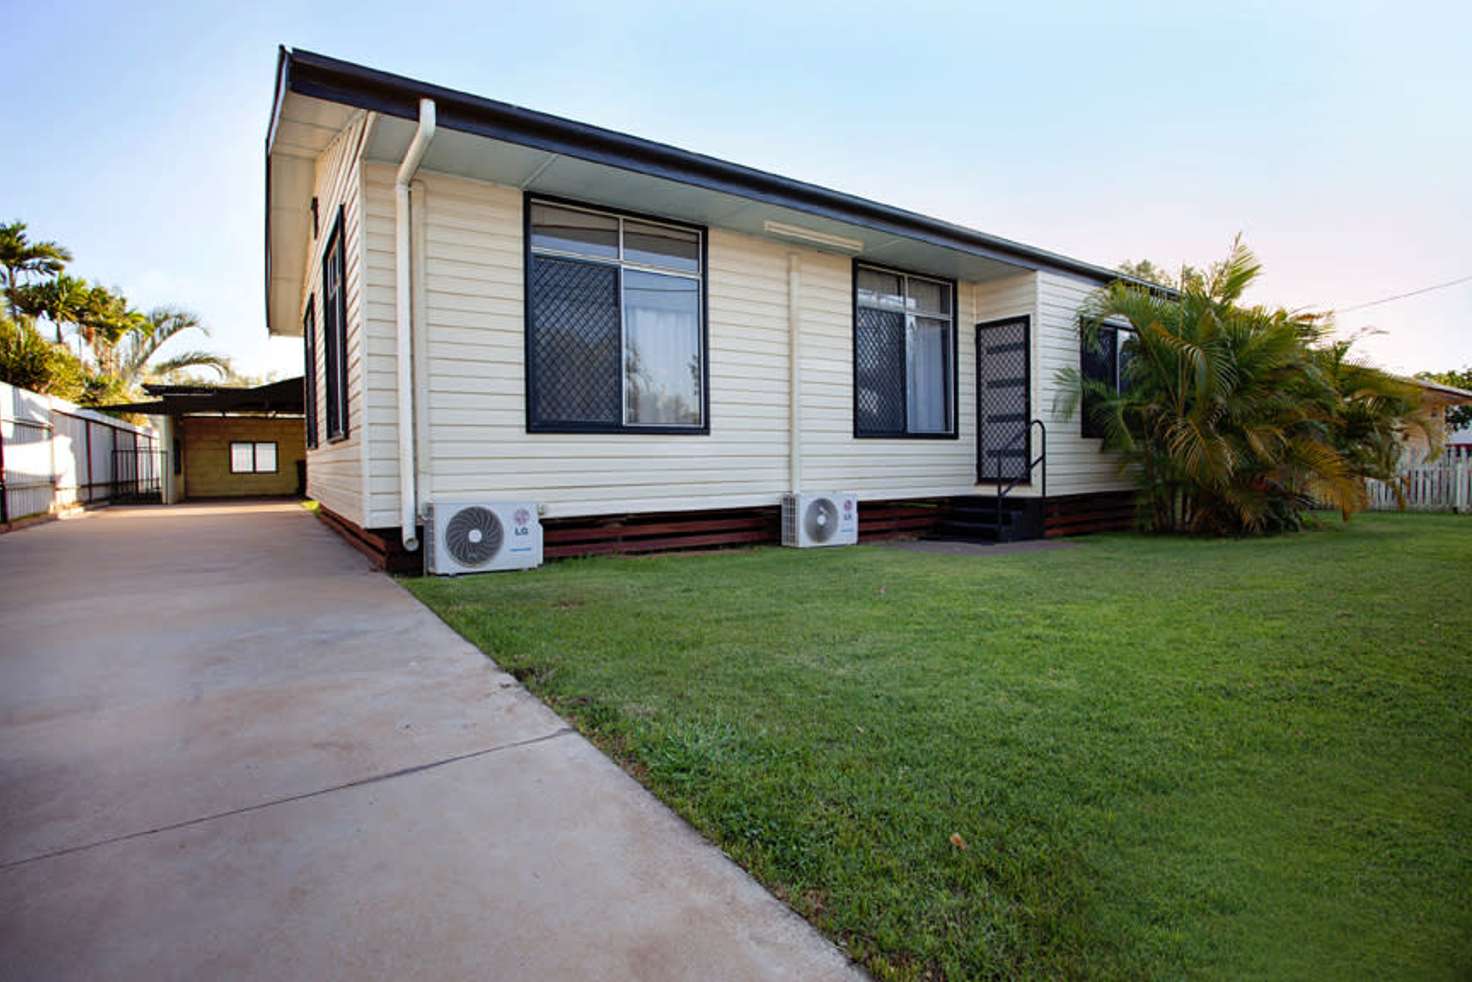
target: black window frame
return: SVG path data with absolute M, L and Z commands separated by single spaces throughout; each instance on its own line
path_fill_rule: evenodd
M 705 436 L 711 433 L 709 314 L 709 227 L 662 216 L 528 191 L 523 194 L 523 213 L 524 417 L 526 433 L 627 434 Z M 701 363 L 701 420 L 698 426 L 670 424 L 629 424 L 623 421 L 624 406 L 619 423 L 542 421 L 535 417 L 537 378 L 534 335 L 532 287 L 532 204 L 543 204 L 578 209 L 610 217 L 653 223 L 695 233 L 699 241 L 699 275 L 695 278 L 699 286 L 699 336 Z M 622 274 L 619 273 L 615 304 L 620 325 L 619 370 L 621 387 L 624 368 Z M 602 261 L 572 257 L 559 257 L 622 269 L 628 266 L 622 258 Z
M 1109 379 L 1094 379 L 1105 382 L 1117 394 L 1122 391 L 1123 380 L 1120 369 L 1126 337 L 1136 333 L 1132 326 L 1116 324 L 1100 324 L 1097 329 L 1097 334 L 1102 335 L 1106 332 L 1113 336 L 1113 355 L 1109 365 Z M 1102 427 L 1095 422 L 1090 411 L 1092 404 L 1088 395 L 1084 393 L 1079 402 L 1080 418 L 1080 437 L 1087 439 L 1103 439 L 1106 435 Z M 1081 337 L 1079 349 L 1080 365 L 1080 376 L 1086 380 L 1093 379 L 1088 373 L 1086 346 L 1088 342 L 1086 337 Z
M 336 443 L 348 439 L 351 433 L 350 416 L 346 301 L 345 224 L 345 209 L 339 205 L 337 216 L 323 250 L 321 263 L 322 269 L 324 367 L 326 404 L 324 408 L 324 423 L 328 443 Z M 329 266 L 336 262 L 336 296 L 330 294 Z
M 233 475 L 262 474 L 275 474 L 280 472 L 279 442 L 270 440 L 230 440 L 229 445 L 229 472 Z M 252 468 L 248 470 L 236 470 L 235 465 L 235 450 L 237 446 L 251 446 L 252 460 Z M 273 447 L 273 468 L 269 470 L 260 469 L 257 462 L 258 448 L 263 445 L 269 445 Z
M 303 319 L 304 359 L 304 382 L 303 389 L 305 429 L 305 445 L 307 449 L 316 449 L 319 445 L 319 437 L 317 407 L 317 384 L 315 295 L 309 295 Z
M 857 439 L 918 440 L 958 440 L 960 436 L 959 409 L 959 320 L 958 283 L 956 279 L 868 261 L 855 257 L 851 265 L 851 320 L 852 394 L 851 404 L 853 436 Z M 861 269 L 949 285 L 951 304 L 950 318 L 951 342 L 948 354 L 949 386 L 948 405 L 949 427 L 946 432 L 909 432 L 908 427 L 908 376 L 905 381 L 905 397 L 902 401 L 905 424 L 905 431 L 868 431 L 861 428 L 859 405 L 859 362 L 858 358 L 859 330 L 859 274 Z

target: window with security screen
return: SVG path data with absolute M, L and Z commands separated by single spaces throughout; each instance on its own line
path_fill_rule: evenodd
M 1100 418 L 1101 394 L 1096 386 L 1101 386 L 1109 392 L 1122 392 L 1127 386 L 1129 374 L 1128 366 L 1135 350 L 1135 335 L 1131 329 L 1103 324 L 1098 328 L 1092 341 L 1088 338 L 1081 339 L 1080 358 L 1081 373 L 1084 379 L 1095 384 L 1084 388 L 1081 405 L 1081 436 L 1088 438 L 1101 438 L 1106 435 L 1104 425 Z
M 315 308 L 314 297 L 309 296 L 303 323 L 304 355 L 304 383 L 303 388 L 305 428 L 305 444 L 307 449 L 314 449 L 318 447 L 317 409 L 316 328 Z
M 349 432 L 349 390 L 345 266 L 343 237 L 344 211 L 340 209 L 322 259 L 322 306 L 325 379 L 325 428 L 329 441 L 345 438 Z
M 954 283 L 856 263 L 855 268 L 854 369 L 854 432 L 859 437 L 955 437 L 956 348 Z
M 702 229 L 562 203 L 533 199 L 528 201 L 527 282 L 527 428 L 534 432 L 708 432 Z

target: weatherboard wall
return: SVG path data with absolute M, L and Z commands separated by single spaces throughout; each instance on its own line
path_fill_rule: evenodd
M 363 295 L 364 254 L 362 221 L 361 150 L 372 118 L 359 112 L 317 159 L 313 193 L 318 203 L 317 233 L 308 252 L 299 316 L 304 317 L 309 299 L 314 299 L 316 332 L 316 402 L 310 409 L 318 416 L 319 447 L 307 452 L 308 495 L 346 519 L 366 527 L 365 490 L 366 460 L 365 417 L 394 410 L 392 403 L 382 408 L 364 392 L 365 350 Z M 330 442 L 325 429 L 325 346 L 322 301 L 322 257 L 341 207 L 343 221 L 348 384 L 348 435 Z
M 983 283 L 957 284 L 959 436 L 954 439 L 858 439 L 853 434 L 852 259 L 712 227 L 708 233 L 709 435 L 527 433 L 525 399 L 522 192 L 515 188 L 422 171 L 421 311 L 427 340 L 425 378 L 430 488 L 427 499 L 531 500 L 544 506 L 547 517 L 770 506 L 788 489 L 788 257 L 799 257 L 803 486 L 812 490 L 852 490 L 868 501 L 986 493 L 975 482 L 975 323 L 1024 313 L 1032 319 L 1034 414 L 1049 419 L 1050 495 L 1117 487 L 1111 463 L 1052 409 L 1056 368 L 1079 362 L 1072 316 L 1089 285 L 1029 271 Z M 393 168 L 369 162 L 362 167 L 363 325 L 363 418 L 367 457 L 364 523 L 368 528 L 398 525 L 397 389 L 394 367 Z
M 1034 391 L 1041 396 L 1034 399 L 1034 415 L 1044 420 L 1048 428 L 1048 491 L 1050 496 L 1123 490 L 1132 486 L 1120 475 L 1116 456 L 1101 453 L 1101 439 L 1082 437 L 1080 412 L 1076 409 L 1070 414 L 1057 376 L 1065 370 L 1080 370 L 1080 345 L 1077 327 L 1077 311 L 1096 286 L 1088 280 L 1064 274 L 1041 272 L 1037 273 L 1038 315 L 1036 321 Z

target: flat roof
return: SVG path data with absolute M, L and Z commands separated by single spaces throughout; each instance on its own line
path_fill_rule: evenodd
M 177 416 L 198 413 L 276 413 L 299 416 L 304 413 L 304 378 L 299 376 L 252 387 L 244 387 L 158 384 L 145 386 L 145 392 L 157 398 L 151 402 L 110 405 L 98 408 L 116 412 L 128 412 L 161 416 Z

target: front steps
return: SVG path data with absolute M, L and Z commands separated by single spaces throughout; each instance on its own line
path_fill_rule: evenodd
M 1045 532 L 1043 500 L 1033 498 L 1004 498 L 999 516 L 996 497 L 977 495 L 950 499 L 946 513 L 929 537 L 940 540 L 982 543 L 1016 542 L 1044 538 Z
M 991 495 L 964 496 L 948 499 L 944 512 L 927 537 L 936 540 L 981 543 L 1013 542 L 1101 532 L 1130 530 L 1135 527 L 1136 509 L 1132 492 L 1123 491 L 1072 495 L 1046 498 L 1004 498 L 999 523 L 996 497 Z

